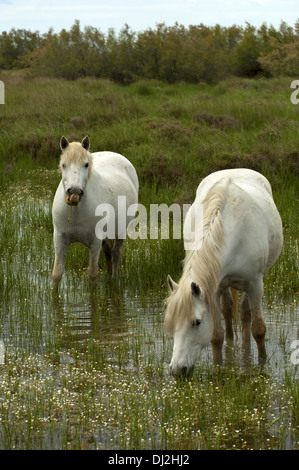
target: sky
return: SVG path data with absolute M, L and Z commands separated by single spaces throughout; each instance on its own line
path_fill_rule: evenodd
M 52 27 L 55 32 L 59 32 L 64 28 L 68 31 L 77 19 L 82 26 L 93 26 L 105 33 L 112 27 L 118 33 L 126 23 L 136 32 L 143 31 L 149 28 L 155 29 L 156 24 L 163 22 L 172 27 L 176 22 L 185 26 L 194 25 L 202 23 L 208 26 L 214 26 L 219 23 L 221 26 L 244 25 L 246 21 L 255 26 L 259 27 L 264 22 L 269 26 L 279 27 L 281 21 L 285 21 L 289 26 L 293 26 L 299 17 L 298 0 L 147 0 L 34 0 L 0 0 L 0 33 L 14 28 L 19 29 L 27 29 L 44 33 Z

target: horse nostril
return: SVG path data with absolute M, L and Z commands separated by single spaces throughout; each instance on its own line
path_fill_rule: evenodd
M 82 189 L 73 187 L 71 187 L 66 190 L 67 195 L 70 196 L 73 194 L 77 194 L 80 198 L 83 196 L 84 192 Z
M 181 374 L 183 377 L 187 377 L 188 375 L 188 369 L 185 365 L 184 368 L 183 366 L 181 370 Z
M 187 379 L 191 378 L 192 374 L 193 374 L 194 366 L 189 366 L 191 367 L 185 366 L 184 366 L 180 368 L 171 368 L 171 372 L 175 379 Z
M 181 367 L 183 368 L 177 367 L 171 368 L 171 373 L 176 379 L 183 378 L 187 376 L 187 367 L 185 366 Z

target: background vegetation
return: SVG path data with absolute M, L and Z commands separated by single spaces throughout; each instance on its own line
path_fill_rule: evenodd
M 262 172 L 271 182 L 277 204 L 283 218 L 285 233 L 285 256 L 279 260 L 285 268 L 274 268 L 268 278 L 271 286 L 275 281 L 280 295 L 292 295 L 298 287 L 297 266 L 297 225 L 294 213 L 298 215 L 298 185 L 299 139 L 298 127 L 299 107 L 291 103 L 290 79 L 229 79 L 216 85 L 179 83 L 170 85 L 160 81 L 140 81 L 125 87 L 107 80 L 91 78 L 82 78 L 75 81 L 45 78 L 25 78 L 18 72 L 7 71 L 0 76 L 6 84 L 6 105 L 0 108 L 0 184 L 3 192 L 15 181 L 25 180 L 27 186 L 37 174 L 40 188 L 51 189 L 52 198 L 61 175 L 54 171 L 50 180 L 41 178 L 37 170 L 55 170 L 58 164 L 60 136 L 65 135 L 71 140 L 81 140 L 86 134 L 90 135 L 92 151 L 109 150 L 124 154 L 135 165 L 140 181 L 140 202 L 147 207 L 152 203 L 192 203 L 199 181 L 211 172 L 224 168 L 247 167 Z M 181 260 L 184 256 L 180 239 L 169 243 L 164 240 L 148 248 L 149 241 L 142 241 L 134 248 L 144 250 L 148 262 L 140 266 L 131 255 L 124 259 L 128 264 L 126 271 L 131 272 L 133 285 L 138 289 L 157 287 L 164 283 L 168 273 L 178 278 Z M 79 257 L 83 264 L 87 262 L 87 255 Z M 147 268 L 155 264 L 155 270 Z M 29 181 L 27 171 L 31 171 Z M 51 218 L 48 225 L 51 231 Z
M 142 32 L 135 32 L 126 24 L 117 36 L 113 28 L 105 35 L 99 29 L 89 26 L 81 29 L 77 20 L 68 32 L 64 28 L 59 34 L 51 30 L 44 34 L 23 29 L 19 30 L 13 29 L 0 35 L 0 69 L 10 70 L 17 68 L 26 68 L 32 75 L 39 76 L 61 77 L 71 79 L 89 76 L 100 78 L 108 78 L 120 83 L 126 84 L 134 82 L 141 78 L 162 80 L 171 83 L 182 81 L 197 83 L 201 81 L 216 82 L 232 75 L 250 77 L 261 75 L 274 77 L 299 74 L 299 21 L 292 27 L 283 22 L 278 29 L 263 23 L 259 29 L 247 23 L 245 27 L 234 25 L 230 27 L 196 25 L 187 27 L 177 24 L 169 27 L 163 23 Z
M 299 449 L 299 409 L 298 366 L 291 362 L 298 326 L 298 236 L 299 106 L 291 103 L 291 82 L 299 77 L 299 23 L 292 28 L 283 23 L 278 30 L 263 25 L 258 30 L 249 24 L 245 27 L 166 26 L 162 24 L 141 33 L 134 33 L 127 25 L 118 36 L 112 30 L 105 36 L 95 28 L 87 27 L 82 31 L 77 21 L 70 30 L 42 35 L 23 30 L 13 30 L 0 36 L 0 78 L 5 84 L 5 105 L 0 106 L 0 344 L 2 351 L 0 367 L 0 449 Z M 233 348 L 225 347 L 225 365 L 213 369 L 209 349 L 196 368 L 192 380 L 175 382 L 168 372 L 173 343 L 163 332 L 163 302 L 168 292 L 166 274 L 178 281 L 184 256 L 183 240 L 126 240 L 118 285 L 107 278 L 104 260 L 100 258 L 100 273 L 96 289 L 90 289 L 87 277 L 88 249 L 76 243 L 68 251 L 65 270 L 58 298 L 51 297 L 50 280 L 53 258 L 51 205 L 60 177 L 57 169 L 60 151 L 59 140 L 64 133 L 70 141 L 81 140 L 87 133 L 91 139 L 91 151 L 109 150 L 124 154 L 135 165 L 140 181 L 139 201 L 147 207 L 152 203 L 192 203 L 198 183 L 209 173 L 223 168 L 246 167 L 260 171 L 269 179 L 284 226 L 284 247 L 279 260 L 265 277 L 264 313 L 267 324 L 268 362 L 262 370 L 257 366 L 254 343 L 250 357 L 243 357 L 240 327 Z
M 167 83 L 160 80 L 141 80 L 126 86 L 104 79 L 84 77 L 72 81 L 55 77 L 29 77 L 23 70 L 5 70 L 0 77 L 5 83 L 5 105 L 0 106 L 0 345 L 5 354 L 0 365 L 0 449 L 299 449 L 298 365 L 291 363 L 292 341 L 297 338 L 298 308 L 296 297 L 298 290 L 298 216 L 299 106 L 290 102 L 292 78 L 247 79 L 235 77 L 213 84 Z M 96 289 L 91 291 L 87 277 L 88 249 L 75 243 L 69 250 L 58 299 L 51 298 L 50 276 L 54 255 L 53 250 L 51 208 L 54 194 L 60 178 L 57 168 L 60 151 L 59 142 L 62 133 L 72 140 L 80 140 L 89 133 L 93 151 L 110 150 L 122 153 L 132 161 L 140 178 L 140 202 L 148 207 L 152 203 L 192 203 L 199 181 L 212 171 L 232 167 L 248 167 L 260 171 L 269 178 L 283 222 L 285 239 L 283 251 L 277 263 L 265 277 L 264 311 L 267 324 L 268 363 L 263 371 L 256 364 L 254 343 L 251 356 L 243 362 L 240 328 L 232 349 L 225 347 L 225 365 L 219 369 L 214 369 L 209 351 L 197 367 L 192 381 L 175 382 L 168 372 L 173 343 L 163 332 L 163 302 L 168 292 L 166 280 L 167 273 L 178 281 L 184 255 L 182 240 L 126 240 L 118 286 L 107 278 L 104 262 L 100 259 L 100 273 Z

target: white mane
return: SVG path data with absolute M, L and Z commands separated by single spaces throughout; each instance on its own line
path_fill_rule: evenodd
M 175 330 L 179 329 L 184 319 L 190 322 L 194 319 L 194 315 L 192 302 L 191 283 L 193 281 L 197 283 L 202 291 L 206 302 L 213 316 L 214 316 L 216 307 L 215 295 L 218 288 L 218 277 L 221 267 L 221 263 L 218 254 L 224 243 L 224 236 L 221 213 L 223 207 L 226 199 L 226 192 L 229 182 L 226 178 L 216 183 L 209 191 L 203 202 L 203 221 L 194 221 L 197 223 L 203 223 L 203 237 L 201 249 L 187 251 L 185 256 L 183 273 L 179 283 L 178 288 L 171 293 L 166 301 L 167 309 L 165 319 L 165 326 L 167 330 L 173 333 Z

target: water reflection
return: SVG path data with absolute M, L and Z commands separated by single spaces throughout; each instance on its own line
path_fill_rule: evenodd
M 163 323 L 163 292 L 159 294 L 148 291 L 147 295 L 137 296 L 131 293 L 121 285 L 108 280 L 103 276 L 96 290 L 89 286 L 87 293 L 72 302 L 62 296 L 58 296 L 53 299 L 53 308 L 55 315 L 55 329 L 59 334 L 59 348 L 64 349 L 75 347 L 81 351 L 87 350 L 92 341 L 98 347 L 106 350 L 116 345 L 121 346 L 127 338 L 131 338 L 128 348 L 132 348 L 132 341 L 140 341 L 139 349 L 146 361 L 150 360 L 160 364 L 164 363 L 165 373 L 171 380 L 168 369 L 168 364 L 171 358 L 172 346 L 172 339 L 167 338 L 164 334 Z M 267 327 L 266 340 L 267 358 L 263 363 L 259 362 L 255 341 L 251 338 L 250 345 L 246 348 L 242 348 L 242 338 L 241 325 L 237 325 L 237 334 L 234 341 L 225 341 L 223 347 L 223 365 L 237 367 L 245 371 L 257 366 L 262 371 L 270 370 L 277 375 L 283 378 L 285 370 L 293 367 L 291 362 L 292 342 L 299 338 L 299 308 L 294 304 L 290 306 L 280 305 L 269 307 L 264 304 L 263 313 Z M 210 346 L 204 350 L 196 367 L 212 365 L 212 351 Z M 86 290 L 82 288 L 81 294 Z
M 245 349 L 242 345 L 242 334 L 240 322 L 238 322 L 237 329 L 237 335 L 235 335 L 234 341 L 224 341 L 223 348 L 223 367 L 229 366 L 238 368 L 245 371 L 249 371 L 254 367 L 258 367 L 260 371 L 270 372 L 283 380 L 287 370 L 292 371 L 299 376 L 299 371 L 291 361 L 292 347 L 293 342 L 299 339 L 299 306 L 295 303 L 287 305 L 277 303 L 277 305 L 268 306 L 264 303 L 263 310 L 263 316 L 267 327 L 266 336 L 266 348 L 267 356 L 263 361 L 259 361 L 256 344 L 252 336 L 250 338 L 250 344 Z M 208 366 L 212 367 L 213 359 L 211 345 L 202 351 L 200 359 L 195 367 Z
M 52 298 L 53 310 L 55 317 L 55 328 L 59 335 L 59 347 L 63 349 L 72 347 L 79 348 L 81 351 L 87 348 L 89 343 L 93 341 L 98 343 L 113 342 L 128 334 L 127 320 L 124 312 L 125 302 L 123 289 L 116 289 L 111 285 L 105 283 L 101 285 L 101 290 L 89 286 L 88 294 L 74 303 L 64 299 L 62 295 L 54 294 Z

